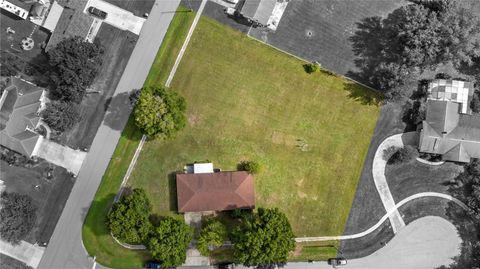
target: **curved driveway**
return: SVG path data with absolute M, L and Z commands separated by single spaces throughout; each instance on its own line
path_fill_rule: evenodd
M 465 210 L 468 210 L 468 207 L 461 201 L 450 195 L 441 193 L 433 192 L 422 192 L 408 197 L 396 204 L 374 225 L 368 229 L 360 233 L 350 235 L 334 236 L 312 237 L 303 237 L 294 239 L 298 242 L 319 241 L 341 240 L 345 240 L 359 238 L 367 235 L 371 233 L 380 227 L 384 221 L 392 215 L 396 213 L 400 207 L 415 199 L 426 197 L 434 197 L 441 198 L 449 200 L 453 202 Z

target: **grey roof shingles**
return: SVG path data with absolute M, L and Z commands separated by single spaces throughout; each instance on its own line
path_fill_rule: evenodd
M 427 106 L 426 119 L 423 123 L 423 128 L 421 132 L 419 150 L 424 152 L 443 155 L 443 159 L 451 161 L 462 162 L 469 162 L 471 158 L 480 158 L 480 115 L 475 115 L 461 114 L 459 111 L 459 104 L 453 102 L 447 101 L 427 100 Z
M 31 156 L 40 137 L 38 134 L 27 129 L 27 128 L 34 129 L 40 118 L 37 113 L 41 105 L 40 98 L 45 90 L 18 78 L 10 77 L 7 86 L 4 91 L 0 105 L 0 145 L 25 155 Z

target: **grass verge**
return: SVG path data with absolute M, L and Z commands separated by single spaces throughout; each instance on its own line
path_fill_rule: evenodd
M 87 215 L 85 223 L 83 227 L 83 243 L 89 254 L 96 257 L 96 262 L 112 268 L 141 268 L 149 257 L 147 251 L 132 251 L 124 248 L 115 243 L 111 237 L 105 224 L 105 219 L 114 197 L 118 190 L 141 138 L 142 134 L 135 126 L 133 122 L 133 118 L 130 118 L 123 132 L 116 149 Z M 177 55 L 184 41 L 194 17 L 194 12 L 178 12 L 174 17 L 170 25 L 145 84 L 146 86 L 154 84 L 161 84 L 163 85 L 173 65 Z M 183 7 L 179 7 L 179 11 L 184 11 L 188 9 Z

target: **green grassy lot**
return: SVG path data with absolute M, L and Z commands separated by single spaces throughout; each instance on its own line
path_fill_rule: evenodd
M 140 131 L 135 127 L 131 118 L 123 132 L 111 161 L 104 176 L 91 207 L 90 208 L 83 229 L 83 242 L 87 250 L 91 256 L 96 256 L 97 262 L 112 268 L 141 268 L 149 257 L 148 253 L 144 251 L 132 251 L 125 249 L 114 242 L 105 225 L 105 219 L 114 197 L 118 190 L 128 167 L 140 140 L 142 135 Z M 146 85 L 155 84 L 163 84 L 171 69 L 194 17 L 193 13 L 182 12 L 176 14 L 169 27 L 169 28 L 147 80 Z M 179 10 L 186 10 L 180 6 Z
M 187 99 L 188 126 L 170 141 L 149 140 L 143 149 L 129 183 L 134 187 L 144 188 L 153 204 L 154 212 L 161 214 L 173 214 L 176 209 L 175 171 L 182 170 L 186 163 L 208 160 L 223 170 L 234 170 L 238 162 L 245 159 L 255 160 L 263 164 L 263 172 L 256 176 L 256 206 L 280 207 L 289 217 L 296 236 L 340 235 L 343 231 L 373 130 L 379 113 L 378 94 L 345 79 L 320 72 L 309 75 L 302 68 L 303 62 L 249 38 L 208 18 L 201 18 L 171 86 Z
M 299 261 L 303 261 L 312 260 L 316 261 L 323 260 L 337 256 L 337 249 L 339 245 L 338 241 L 324 241 L 320 242 L 307 242 L 297 243 L 296 250 L 290 255 L 289 260 L 294 262 Z

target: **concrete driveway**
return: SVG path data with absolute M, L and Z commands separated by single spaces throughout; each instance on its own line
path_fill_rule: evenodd
M 54 142 L 47 139 L 42 138 L 37 151 L 34 155 L 46 160 L 51 163 L 66 168 L 70 172 L 76 175 L 78 174 L 80 170 L 87 153 L 83 151 L 73 149 L 59 144 Z
M 120 29 L 129 31 L 135 34 L 139 35 L 144 23 L 147 19 L 135 16 L 132 12 L 125 10 L 107 2 L 100 0 L 89 0 L 85 7 L 84 13 L 88 14 L 92 16 L 88 11 L 88 8 L 92 6 L 101 10 L 108 14 L 106 18 L 102 21 Z

